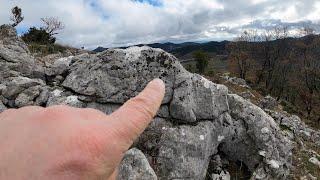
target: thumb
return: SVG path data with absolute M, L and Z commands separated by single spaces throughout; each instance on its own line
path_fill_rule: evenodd
M 112 123 L 114 129 L 120 137 L 118 137 L 128 142 L 128 149 L 132 143 L 145 129 L 151 121 L 156 114 L 159 108 L 164 97 L 165 91 L 165 86 L 162 80 L 156 79 L 149 83 L 143 91 L 137 96 L 133 98 L 128 101 L 119 109 L 108 117 L 110 118 L 109 123 Z

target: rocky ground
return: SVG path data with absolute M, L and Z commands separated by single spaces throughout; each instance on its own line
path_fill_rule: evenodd
M 141 180 L 165 179 L 190 179 L 194 180 L 213 179 L 315 179 L 320 177 L 319 149 L 320 145 L 320 132 L 309 128 L 296 116 L 291 115 L 272 107 L 278 105 L 269 96 L 262 101 L 250 102 L 250 95 L 256 96 L 244 82 L 238 79 L 230 78 L 224 78 L 226 82 L 248 90 L 243 94 L 237 95 L 235 91 L 224 85 L 217 84 L 199 75 L 190 73 L 184 69 L 175 57 L 159 49 L 154 49 L 147 47 L 133 47 L 126 49 L 112 49 L 96 54 L 85 53 L 73 56 L 63 57 L 49 57 L 50 61 L 42 60 L 36 60 L 29 52 L 27 47 L 16 34 L 15 30 L 8 26 L 0 26 L 0 112 L 8 108 L 16 108 L 29 105 L 50 106 L 58 104 L 63 104 L 83 108 L 94 108 L 102 111 L 107 114 L 111 113 L 129 99 L 139 93 L 149 81 L 155 78 L 161 78 L 166 84 L 166 94 L 160 110 L 154 120 L 142 136 L 135 143 L 134 148 L 128 151 L 122 162 L 120 169 L 119 179 Z M 302 168 L 310 166 L 299 174 Z

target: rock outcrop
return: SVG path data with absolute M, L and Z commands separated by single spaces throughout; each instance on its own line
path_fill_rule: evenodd
M 119 173 L 117 179 L 118 180 L 157 180 L 157 177 L 154 171 L 150 166 L 144 154 L 139 150 L 135 148 L 134 148 L 132 149 L 131 149 L 125 154 L 123 159 L 119 168 Z
M 96 54 L 84 54 L 59 59 L 50 66 L 45 68 L 38 65 L 28 51 L 26 46 L 16 35 L 12 28 L 5 26 L 0 26 L 0 112 L 5 109 L 33 105 L 47 106 L 62 104 L 83 108 L 87 107 L 97 109 L 109 115 L 129 99 L 139 93 L 149 81 L 155 78 L 160 78 L 166 83 L 166 94 L 157 116 L 141 137 L 136 141 L 134 146 L 140 149 L 144 155 L 139 150 L 135 149 L 129 151 L 122 162 L 120 173 L 120 179 L 189 179 L 201 180 L 211 177 L 222 177 L 227 178 L 233 175 L 224 167 L 214 168 L 215 164 L 211 162 L 218 156 L 224 161 L 244 164 L 253 179 L 286 179 L 290 173 L 293 144 L 289 137 L 283 133 L 274 118 L 257 106 L 234 94 L 229 94 L 227 86 L 216 84 L 196 74 L 192 74 L 185 70 L 174 56 L 161 50 L 147 47 L 133 47 L 126 49 L 112 49 Z M 215 172 L 209 172 L 215 168 Z

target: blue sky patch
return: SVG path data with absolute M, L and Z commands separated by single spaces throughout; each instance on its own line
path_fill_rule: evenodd
M 16 28 L 18 35 L 21 35 L 27 32 L 29 28 L 30 27 L 23 26 L 19 26 L 19 24 Z
M 100 6 L 96 0 L 90 0 L 86 1 L 88 2 L 90 7 L 97 13 L 100 14 L 100 15 L 103 20 L 107 20 L 109 17 L 109 16 Z
M 134 0 L 134 1 L 142 3 L 147 3 L 153 6 L 159 7 L 163 5 L 161 1 L 162 0 Z

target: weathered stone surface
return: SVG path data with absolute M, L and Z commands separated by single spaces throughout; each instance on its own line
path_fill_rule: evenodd
M 45 70 L 46 75 L 49 76 L 53 76 L 62 75 L 68 72 L 73 56 L 68 56 L 70 57 L 61 58 L 57 59 L 50 67 Z
M 6 98 L 12 100 L 13 100 L 21 93 L 25 90 L 31 87 L 36 86 L 40 86 L 38 85 L 44 86 L 45 84 L 42 80 L 38 79 L 32 79 L 25 77 L 19 76 L 17 77 L 13 77 L 7 78 L 7 80 L 5 86 L 6 86 L 2 91 L 2 95 Z
M 276 108 L 278 105 L 278 104 L 277 100 L 270 96 L 267 96 L 265 97 L 260 101 L 258 105 L 263 109 L 268 109 L 272 110 Z
M 188 73 L 190 72 L 184 72 L 177 74 L 173 98 L 170 104 L 170 108 L 171 116 L 176 119 L 186 122 L 195 122 L 198 120 L 202 120 L 215 119 L 219 117 L 224 112 L 228 111 L 228 105 L 227 98 L 228 90 L 225 86 L 221 85 L 215 84 L 199 75 L 193 74 Z
M 166 119 L 160 118 L 156 117 L 158 118 L 154 118 L 154 119 L 143 133 L 136 141 L 134 144 L 134 146 L 143 151 L 148 158 L 151 158 L 150 161 L 154 161 L 158 157 L 159 151 L 160 146 L 161 148 L 160 142 L 162 135 L 167 132 L 168 129 L 173 127 L 172 123 L 167 121 Z
M 254 98 L 255 97 L 253 93 L 252 93 L 248 90 L 246 91 L 241 93 L 240 96 L 247 100 L 250 100 L 250 98 Z
M 6 85 L 2 84 L 0 84 L 0 93 L 1 95 L 6 88 Z
M 41 87 L 40 91 L 41 91 L 39 95 L 36 99 L 35 101 L 35 105 L 42 106 L 46 105 L 47 102 L 49 98 L 50 92 L 49 93 L 49 88 L 47 87 Z
M 313 157 L 309 159 L 309 162 L 313 164 L 319 168 L 320 171 L 320 160 L 319 160 L 315 157 Z
M 228 173 L 230 172 L 225 171 L 221 171 L 221 173 L 219 174 L 212 174 L 212 180 L 230 180 L 231 178 L 230 174 Z
M 29 53 L 28 48 L 24 42 L 18 37 L 14 28 L 8 25 L 2 25 L 0 28 L 0 82 L 4 82 L 5 78 L 19 75 L 29 77 L 44 79 L 44 69 L 40 67 L 36 64 L 34 59 Z
M 82 102 L 78 100 L 78 96 L 72 95 L 66 96 L 68 95 L 63 94 L 64 92 L 58 89 L 57 89 L 50 93 L 48 101 L 46 106 L 61 105 L 68 105 L 73 107 L 82 108 L 86 105 Z
M 286 128 L 297 133 L 298 133 L 302 130 L 304 130 L 306 129 L 306 125 L 303 123 L 299 117 L 295 115 L 291 115 L 287 113 L 274 111 L 270 110 L 266 111 L 270 116 L 274 118 L 274 119 L 282 128 Z
M 289 135 L 292 134 L 291 140 L 292 138 L 293 140 L 294 136 L 298 136 L 302 138 L 307 141 L 314 143 L 314 145 L 320 148 L 320 132 L 307 127 L 305 123 L 297 116 L 295 115 L 291 115 L 285 112 L 279 112 L 270 110 L 266 110 L 266 111 L 270 116 L 274 118 L 274 119 L 279 125 L 282 130 Z
M 0 101 L 0 113 L 6 110 L 7 109 L 5 105 L 3 104 L 1 100 Z
M 203 122 L 198 125 L 193 127 L 187 126 L 182 126 L 170 128 L 166 129 L 166 131 L 162 136 L 159 144 L 160 144 L 158 159 L 157 158 L 158 166 L 158 179 L 204 179 L 206 175 L 206 170 L 208 166 L 209 162 L 209 157 L 213 154 L 216 149 L 218 144 L 213 142 L 218 141 L 213 139 L 215 135 L 214 131 L 214 127 L 212 123 L 208 122 Z
M 110 114 L 117 110 L 121 105 L 119 104 L 102 104 L 94 102 L 90 103 L 88 103 L 86 107 L 89 108 L 91 108 L 99 110 L 105 113 L 106 114 Z
M 280 128 L 270 116 L 266 114 L 263 110 L 249 102 L 245 100 L 241 97 L 233 94 L 229 95 L 230 114 L 232 118 L 240 123 L 240 128 L 236 128 L 237 131 L 235 141 L 228 142 L 222 146 L 223 151 L 230 156 L 231 159 L 243 161 L 251 171 L 260 170 L 255 168 L 260 164 L 263 163 L 264 174 L 268 178 L 274 177 L 281 178 L 285 178 L 289 173 L 289 168 L 291 164 L 292 148 L 293 148 L 291 142 L 284 136 L 280 132 Z
M 162 78 L 166 83 L 166 95 L 163 103 L 168 103 L 172 97 L 175 71 L 183 68 L 182 67 L 173 56 L 161 50 L 144 47 L 141 48 L 134 47 L 123 50 L 115 49 L 106 51 L 97 55 L 88 55 L 80 58 L 72 65 L 70 70 L 71 72 L 63 83 L 64 87 L 69 88 L 78 93 L 83 95 L 94 96 L 98 98 L 100 102 L 111 103 L 123 103 L 143 90 L 143 89 L 149 81 L 155 78 Z
M 154 171 L 150 166 L 147 159 L 141 151 L 135 148 L 133 148 L 126 152 L 122 161 L 119 168 L 119 173 L 117 179 L 118 180 L 157 180 L 157 177 Z
M 312 174 L 308 173 L 307 175 L 303 176 L 300 177 L 300 180 L 318 180 L 318 178 L 313 176 Z
M 15 106 L 20 107 L 31 105 L 34 105 L 34 99 L 39 96 L 39 95 L 41 91 L 41 86 L 33 86 L 25 90 L 21 93 L 18 96 L 15 100 Z
M 169 107 L 165 105 L 164 105 L 162 106 L 161 106 L 157 114 L 158 117 L 166 118 L 170 118 L 170 116 Z
M 221 76 L 221 78 L 230 83 L 235 84 L 233 85 L 238 85 L 243 87 L 250 88 L 247 84 L 245 80 L 240 78 L 235 77 L 231 77 L 227 75 L 223 76 Z

